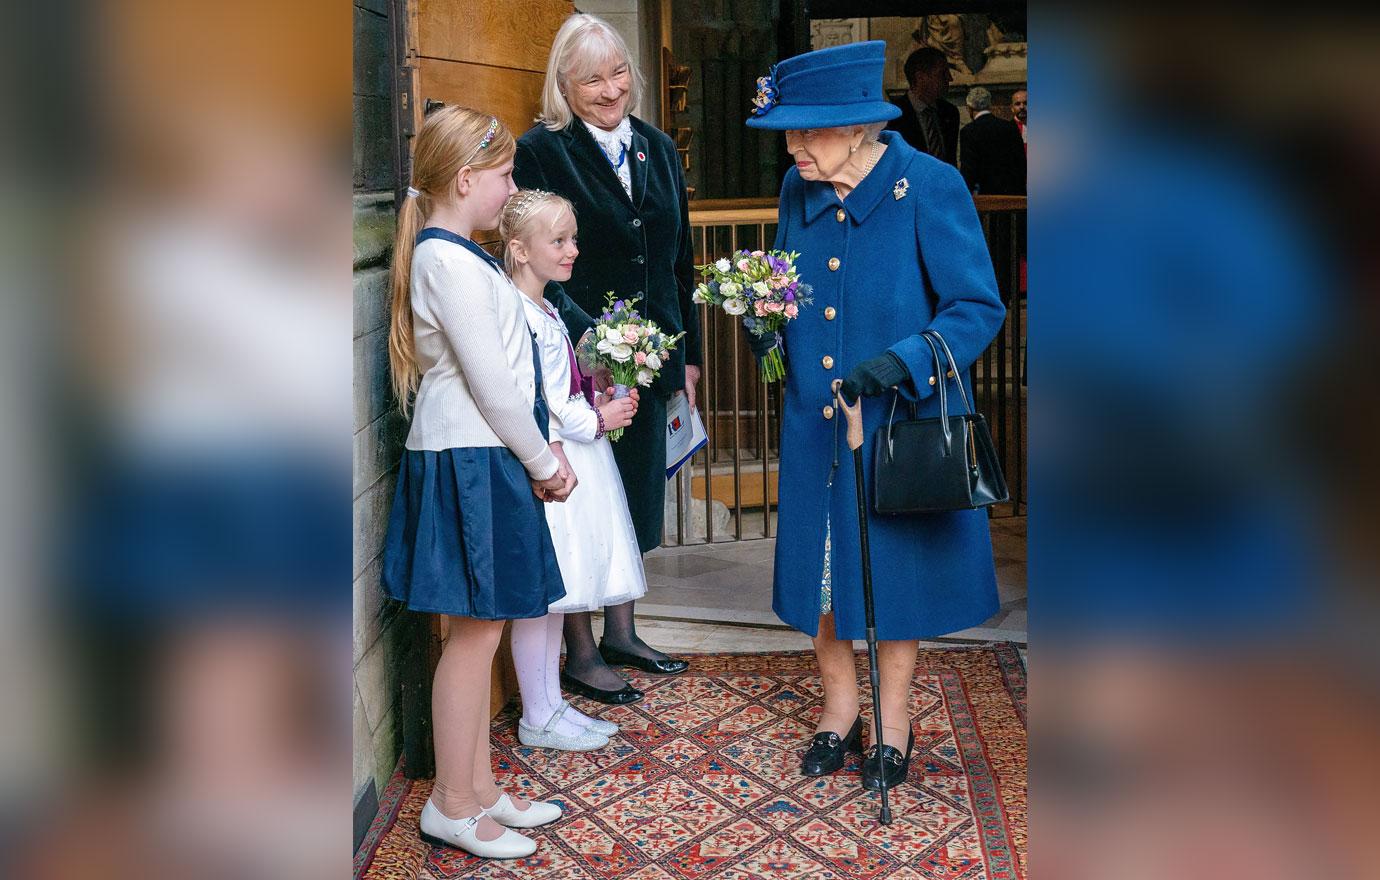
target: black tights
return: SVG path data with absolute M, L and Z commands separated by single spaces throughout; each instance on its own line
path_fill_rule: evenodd
M 603 661 L 592 632 L 590 612 L 566 614 L 563 631 L 566 647 L 565 672 L 578 680 L 595 687 L 607 690 L 617 690 L 623 686 L 624 679 Z M 667 655 L 650 647 L 637 636 L 634 612 L 635 600 L 603 608 L 604 622 L 603 642 L 622 651 L 651 659 L 668 659 Z

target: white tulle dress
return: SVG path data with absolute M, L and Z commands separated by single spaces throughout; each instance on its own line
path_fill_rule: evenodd
M 608 439 L 595 437 L 599 427 L 596 413 L 581 392 L 574 376 L 574 353 L 564 324 L 548 304 L 538 304 L 524 296 L 527 318 L 540 349 L 545 394 L 550 412 L 550 440 L 562 440 L 564 452 L 579 481 L 567 502 L 543 504 L 567 595 L 548 609 L 558 613 L 593 611 L 642 597 L 646 591 L 645 574 L 622 483 Z

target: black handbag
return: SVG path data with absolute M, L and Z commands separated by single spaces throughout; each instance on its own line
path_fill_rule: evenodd
M 998 461 L 985 418 L 971 409 L 963 382 L 946 342 L 939 333 L 930 329 L 921 334 L 933 352 L 940 410 L 939 418 L 916 419 L 915 403 L 910 404 L 910 419 L 894 422 L 897 393 L 886 425 L 879 429 L 874 446 L 874 505 L 878 514 L 897 515 L 982 508 L 1008 500 L 1008 489 Z M 949 415 L 946 387 L 950 374 L 956 382 L 965 411 L 961 414 Z

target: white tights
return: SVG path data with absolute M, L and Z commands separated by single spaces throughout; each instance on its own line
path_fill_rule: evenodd
M 511 632 L 512 654 L 519 684 L 524 722 L 531 727 L 544 728 L 563 703 L 559 682 L 560 652 L 564 614 L 552 613 L 543 617 L 513 620 Z M 571 707 L 551 729 L 557 733 L 570 736 L 579 735 L 591 719 Z

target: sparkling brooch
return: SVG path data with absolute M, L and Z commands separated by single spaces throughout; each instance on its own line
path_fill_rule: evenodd
M 753 101 L 754 108 L 752 115 L 757 118 L 764 115 L 779 102 L 779 93 L 774 82 L 775 65 L 772 70 L 768 75 L 757 78 L 757 93 Z
M 896 182 L 892 191 L 894 199 L 899 200 L 903 198 L 907 195 L 909 187 L 908 179 L 903 177 Z

